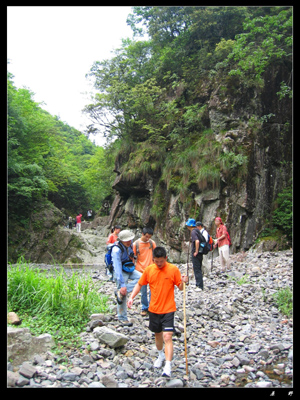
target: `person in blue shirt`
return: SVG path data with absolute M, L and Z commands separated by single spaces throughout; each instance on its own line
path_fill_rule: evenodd
M 125 261 L 133 260 L 134 255 L 132 247 L 132 241 L 135 235 L 131 231 L 127 230 L 124 230 L 119 233 L 119 241 L 117 242 L 118 246 L 114 246 L 111 253 L 113 268 L 114 266 L 114 277 L 117 285 L 117 289 L 115 293 L 117 301 L 117 309 L 118 319 L 123 326 L 132 326 L 132 323 L 128 321 L 127 312 L 127 303 L 126 298 L 127 294 L 131 292 L 135 286 L 142 274 L 136 270 L 133 263 L 133 269 L 130 273 L 125 271 L 123 266 Z

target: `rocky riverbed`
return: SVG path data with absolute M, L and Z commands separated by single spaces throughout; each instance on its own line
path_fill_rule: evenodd
M 275 304 L 273 294 L 286 287 L 293 289 L 293 254 L 291 250 L 274 253 L 253 251 L 231 255 L 231 271 L 226 274 L 220 274 L 219 258 L 214 259 L 212 271 L 205 272 L 204 281 L 204 291 L 196 291 L 194 278 L 190 275 L 190 284 L 186 287 L 187 345 L 188 375 L 186 371 L 183 324 L 183 292 L 176 289 L 177 312 L 175 318 L 174 353 L 171 379 L 161 377 L 162 370 L 153 368 L 153 363 L 157 356 L 154 341 L 154 335 L 148 330 L 148 318 L 140 315 L 140 297 L 136 298 L 132 309 L 128 311 L 129 318 L 133 326 L 124 328 L 119 325 L 116 316 L 116 305 L 114 297 L 115 284 L 105 274 L 104 267 L 86 269 L 102 292 L 110 296 L 112 314 L 91 316 L 91 321 L 81 334 L 84 344 L 80 349 L 66 351 L 65 355 L 58 356 L 50 351 L 35 356 L 17 367 L 8 362 L 8 386 L 27 388 L 103 388 L 107 387 L 130 388 L 161 388 L 172 387 L 195 388 L 268 388 L 273 389 L 293 387 L 293 318 L 288 318 L 280 313 Z M 108 328 L 111 335 L 118 334 L 126 337 L 125 344 L 119 347 L 107 344 L 100 337 L 100 330 Z M 186 265 L 178 265 L 182 273 L 186 271 Z

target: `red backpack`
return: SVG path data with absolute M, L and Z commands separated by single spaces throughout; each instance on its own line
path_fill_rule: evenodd
M 229 246 L 233 245 L 232 244 L 230 236 L 227 230 L 227 238 L 229 242 Z

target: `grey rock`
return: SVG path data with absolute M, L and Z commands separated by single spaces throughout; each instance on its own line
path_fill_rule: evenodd
M 105 388 L 105 386 L 100 382 L 91 382 L 88 386 L 88 387 L 93 388 Z
M 234 359 L 230 362 L 236 367 L 238 367 L 241 363 L 240 359 L 238 357 L 234 357 Z
M 9 387 L 60 387 L 64 388 L 115 387 L 145 388 L 166 387 L 173 381 L 175 387 L 236 387 L 240 382 L 241 377 L 245 376 L 253 381 L 245 384 L 245 387 L 292 387 L 293 369 L 293 320 L 280 314 L 274 303 L 273 295 L 279 288 L 287 286 L 292 287 L 292 258 L 286 256 L 286 252 L 268 253 L 250 251 L 231 255 L 232 269 L 237 274 L 229 279 L 226 274 L 217 275 L 220 266 L 218 257 L 214 257 L 214 268 L 209 277 L 204 274 L 204 290 L 198 293 L 194 289 L 194 278 L 190 274 L 190 284 L 186 292 L 188 308 L 186 333 L 188 344 L 189 379 L 183 379 L 185 372 L 184 347 L 184 335 L 179 336 L 173 335 L 174 353 L 172 364 L 172 380 L 161 377 L 162 369 L 152 368 L 157 355 L 153 334 L 148 329 L 149 319 L 139 315 L 140 303 L 136 300 L 132 310 L 128 310 L 128 316 L 134 326 L 126 328 L 115 324 L 116 306 L 114 296 L 115 284 L 106 280 L 102 270 L 90 272 L 102 293 L 110 297 L 109 303 L 113 314 L 96 314 L 91 316 L 89 324 L 93 321 L 102 321 L 104 326 L 98 326 L 88 332 L 83 331 L 80 335 L 84 346 L 59 356 L 49 351 L 32 354 L 26 361 L 33 365 L 37 371 L 32 378 L 28 378 L 14 371 L 22 367 L 12 359 L 8 366 L 9 373 L 8 380 Z M 175 297 L 177 308 L 175 315 L 175 325 L 177 330 L 183 332 L 183 292 L 176 290 Z M 116 339 L 122 337 L 127 343 L 114 347 L 98 338 L 101 329 Z M 265 362 L 269 369 L 277 368 L 283 374 L 276 376 L 269 376 L 263 372 Z M 26 329 L 23 333 L 24 343 L 17 342 L 24 345 L 32 340 Z M 236 282 L 243 276 L 248 276 L 246 284 Z M 253 277 L 253 266 L 260 268 L 260 273 Z M 183 274 L 186 270 L 186 265 L 177 265 Z M 68 368 L 64 367 L 63 361 L 68 361 Z M 213 348 L 208 342 L 217 344 Z M 283 369 L 277 366 L 285 364 Z M 87 355 L 87 350 L 93 351 Z
M 21 387 L 29 384 L 30 380 L 21 375 L 19 375 L 19 377 L 16 383 L 17 386 Z
M 78 375 L 76 373 L 72 373 L 66 372 L 68 373 L 64 373 L 62 376 L 62 380 L 67 381 L 74 381 L 78 379 Z
M 19 371 L 20 374 L 27 378 L 31 378 L 35 375 L 37 371 L 35 367 L 27 362 L 24 362 L 21 366 L 20 370 Z
M 104 326 L 105 327 L 98 327 L 94 329 L 94 334 L 98 339 L 101 343 L 104 343 L 113 348 L 119 347 L 124 345 L 128 342 L 129 338 L 126 336 L 122 334 Z
M 267 388 L 272 387 L 272 382 L 268 381 L 259 381 L 261 382 L 257 382 L 255 385 L 255 387 L 260 388 Z
M 7 386 L 10 387 L 15 387 L 17 382 L 19 378 L 19 374 L 16 372 L 15 372 L 8 370 L 7 373 Z
M 7 358 L 13 360 L 12 363 L 14 366 L 19 365 L 24 361 L 26 361 L 34 357 L 34 355 L 39 354 L 45 353 L 55 345 L 54 340 L 50 334 L 44 334 L 37 337 L 32 336 L 28 328 L 15 328 L 7 327 Z
M 95 341 L 93 341 L 90 345 L 90 347 L 91 351 L 95 351 L 99 349 L 99 343 Z
M 241 364 L 244 365 L 248 365 L 250 363 L 250 359 L 244 354 L 237 354 L 238 359 L 239 359 Z
M 170 388 L 183 387 L 184 385 L 182 380 L 180 379 L 173 379 L 171 380 L 166 383 L 166 387 Z
M 258 353 L 258 356 L 266 360 L 269 356 L 269 351 L 264 349 L 262 350 Z
M 114 378 L 112 375 L 104 375 L 101 379 L 102 384 L 106 387 L 118 387 L 118 383 Z

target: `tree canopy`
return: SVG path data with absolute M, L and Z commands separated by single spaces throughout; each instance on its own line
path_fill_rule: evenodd
M 42 109 L 40 105 L 33 100 L 33 93 L 27 88 L 17 89 L 13 83 L 13 76 L 8 72 L 7 91 L 7 120 L 8 182 L 8 205 L 9 217 L 22 220 L 27 216 L 34 202 L 49 198 L 59 209 L 63 208 L 72 215 L 90 208 L 98 211 L 104 198 L 111 193 L 111 184 L 113 164 L 110 157 L 106 157 L 106 153 L 104 149 L 95 145 L 83 134 Z

